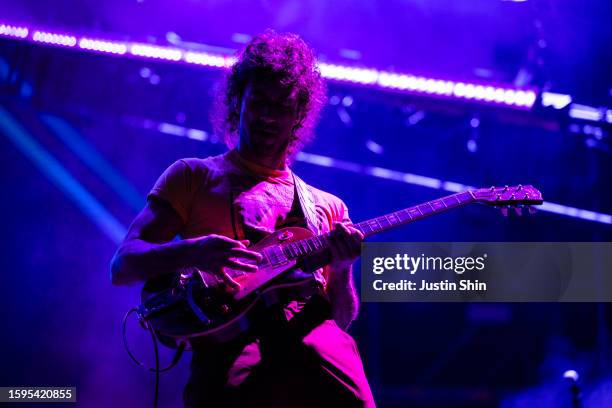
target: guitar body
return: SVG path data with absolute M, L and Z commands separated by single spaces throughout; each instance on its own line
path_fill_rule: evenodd
M 233 293 L 228 292 L 224 283 L 217 277 L 205 271 L 198 271 L 188 278 L 171 275 L 145 283 L 141 295 L 141 304 L 137 311 L 141 320 L 145 320 L 155 331 L 157 336 L 164 345 L 174 348 L 182 343 L 189 349 L 192 342 L 217 344 L 232 340 L 247 332 L 252 325 L 270 306 L 295 299 L 311 296 L 320 290 L 320 285 L 314 278 L 313 274 L 301 270 L 296 259 L 273 262 L 268 258 L 274 258 L 274 251 L 282 244 L 286 244 L 313 237 L 309 230 L 297 227 L 279 229 L 248 249 L 263 254 L 266 259 L 258 265 L 258 272 L 250 273 L 226 270 L 241 286 L 240 290 Z

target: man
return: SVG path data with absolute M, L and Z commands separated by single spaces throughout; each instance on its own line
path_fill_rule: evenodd
M 157 278 L 189 268 L 198 268 L 221 276 L 230 290 L 239 286 L 226 272 L 226 268 L 257 274 L 256 262 L 262 257 L 247 247 L 282 227 L 301 226 L 319 233 L 334 231 L 330 239 L 331 263 L 315 273 L 324 288 L 319 295 L 295 300 L 271 310 L 266 318 L 251 334 L 224 345 L 194 347 L 190 379 L 184 391 L 185 407 L 248 406 L 284 407 L 319 406 L 350 407 L 374 407 L 373 399 L 354 340 L 345 331 L 357 314 L 358 302 L 352 280 L 352 264 L 358 256 L 363 235 L 350 225 L 347 207 L 337 197 L 306 185 L 287 167 L 292 158 L 307 141 L 325 99 L 325 86 L 318 70 L 313 52 L 298 36 L 269 30 L 253 39 L 241 53 L 229 73 L 213 118 L 217 131 L 225 135 L 230 152 L 205 159 L 185 159 L 177 161 L 163 173 L 149 194 L 146 207 L 134 220 L 111 265 L 113 284 L 124 284 Z

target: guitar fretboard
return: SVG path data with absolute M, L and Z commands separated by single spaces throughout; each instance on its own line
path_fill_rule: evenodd
M 395 227 L 419 220 L 444 211 L 471 203 L 475 200 L 471 192 L 467 191 L 466 192 L 458 193 L 401 210 L 352 225 L 366 236 L 368 236 L 388 230 Z M 323 250 L 328 247 L 329 233 L 328 233 L 286 244 L 282 246 L 282 253 L 288 259 L 292 259 L 296 258 Z

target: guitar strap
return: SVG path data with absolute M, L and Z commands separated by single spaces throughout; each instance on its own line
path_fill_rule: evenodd
M 321 230 L 316 214 L 316 207 L 313 193 L 309 186 L 300 178 L 292 172 L 294 183 L 295 195 L 296 195 L 303 213 L 307 227 L 312 233 L 316 235 L 320 234 Z M 317 282 L 324 288 L 326 284 L 325 278 L 319 269 L 312 272 Z
M 320 232 L 320 228 L 317 221 L 314 197 L 308 185 L 296 175 L 292 172 L 294 183 L 295 192 L 304 215 L 307 227 L 313 234 L 318 235 Z

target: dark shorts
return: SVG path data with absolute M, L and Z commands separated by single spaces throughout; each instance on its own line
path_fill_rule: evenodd
M 267 334 L 237 341 L 226 345 L 194 350 L 191 365 L 191 375 L 183 393 L 185 408 L 226 407 L 376 407 L 355 341 L 350 335 L 338 327 L 333 319 L 315 320 L 305 319 L 310 324 L 299 324 L 299 330 L 295 323 L 308 314 L 299 310 L 293 319 L 291 329 L 286 325 L 276 323 L 273 331 L 267 330 Z

